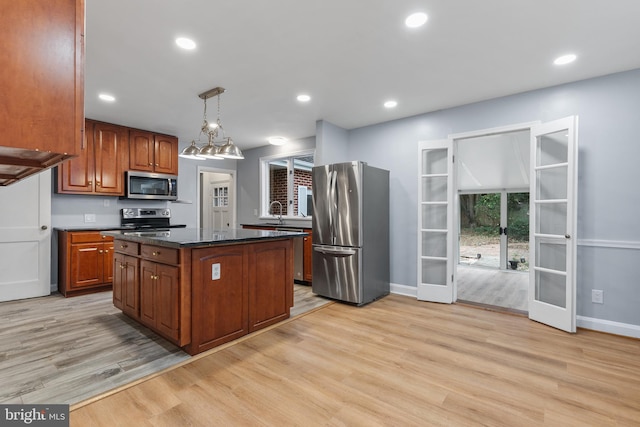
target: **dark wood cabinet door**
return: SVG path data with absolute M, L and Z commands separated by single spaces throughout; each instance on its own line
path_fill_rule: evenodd
M 72 244 L 70 252 L 70 265 L 71 275 L 70 288 L 74 289 L 99 285 L 103 282 L 103 264 L 104 260 L 103 249 L 103 243 L 82 243 L 80 244 Z
M 57 167 L 58 181 L 58 186 L 57 190 L 59 193 L 90 194 L 94 192 L 94 151 L 93 147 L 94 133 L 94 122 L 90 120 L 86 120 L 83 141 L 78 157 L 65 161 Z
M 289 317 L 290 308 L 293 304 L 293 240 L 283 240 L 252 245 L 249 255 L 249 332 L 274 324 Z
M 192 250 L 192 338 L 189 350 L 190 354 L 195 354 L 248 334 L 248 282 L 247 278 L 248 260 L 246 254 L 246 245 L 231 246 L 196 249 Z
M 120 126 L 97 122 L 94 129 L 95 187 L 95 193 L 120 195 L 124 195 L 124 173 L 123 164 L 128 161 L 128 129 Z
M 143 171 L 152 172 L 154 169 L 154 135 L 150 132 L 131 129 L 129 133 L 129 169 Z
M 303 280 L 310 282 L 312 281 L 312 250 L 313 252 L 312 244 L 312 240 L 311 235 L 304 237 L 303 246 Z
M 2 60 L 0 71 L 1 104 L 0 111 L 0 145 L 46 152 L 77 154 L 80 147 L 84 114 L 84 0 L 20 0 L 2 2 L 2 10 L 0 14 L 0 25 Z
M 103 243 L 103 283 L 112 283 L 113 281 L 114 267 L 113 269 L 114 259 L 114 246 L 112 242 Z
M 140 285 L 138 273 L 139 269 L 139 260 L 132 256 L 118 254 L 121 258 L 120 264 L 123 266 L 119 268 L 122 272 L 122 282 L 123 280 L 122 291 L 123 306 L 122 308 L 123 312 L 132 317 L 138 319 L 140 316 L 139 304 L 140 294 Z M 115 281 L 114 283 L 114 295 L 115 293 Z
M 180 299 L 179 288 L 179 270 L 177 267 L 160 264 L 156 264 L 156 269 L 155 290 L 157 312 L 156 315 L 156 327 L 158 331 L 170 338 L 177 341 L 179 337 L 179 303 Z
M 140 320 L 145 324 L 151 327 L 155 328 L 156 322 L 156 295 L 155 297 L 156 287 L 155 285 L 156 281 L 156 264 L 148 261 L 142 260 L 140 264 Z
M 113 294 L 112 298 L 114 306 L 121 310 L 123 309 L 123 290 L 125 281 L 124 264 L 124 255 L 117 253 L 113 255 L 113 267 L 114 271 L 113 276 Z
M 159 135 L 155 135 L 154 154 L 154 171 L 157 173 L 161 173 L 174 175 L 178 175 L 178 138 L 169 136 Z

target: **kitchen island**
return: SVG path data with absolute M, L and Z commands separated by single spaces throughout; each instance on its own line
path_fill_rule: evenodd
M 103 234 L 114 238 L 113 304 L 126 314 L 193 355 L 281 321 L 289 317 L 293 301 L 293 239 L 304 237 L 307 233 L 240 229 L 220 230 L 190 228 L 180 228 L 163 231 L 104 231 Z

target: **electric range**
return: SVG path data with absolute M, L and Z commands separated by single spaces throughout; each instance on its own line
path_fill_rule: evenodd
M 183 228 L 187 226 L 183 224 L 176 225 L 171 223 L 171 213 L 169 208 L 123 208 L 121 211 L 121 227 L 124 229 L 130 229 L 134 231 L 149 230 L 159 231 L 166 230 L 173 228 Z

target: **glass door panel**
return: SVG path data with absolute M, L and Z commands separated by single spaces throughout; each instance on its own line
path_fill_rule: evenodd
M 533 225 L 531 240 L 534 249 L 530 253 L 531 259 L 529 301 L 529 314 L 530 318 L 569 332 L 575 332 L 575 310 L 576 288 L 575 281 L 576 209 L 577 144 L 576 140 L 577 120 L 574 116 L 557 121 L 532 127 L 531 153 L 532 166 L 531 173 L 531 221 Z
M 452 188 L 452 176 L 451 172 L 452 156 L 449 141 L 421 142 L 419 149 L 420 169 L 419 186 L 419 225 L 420 229 L 418 243 L 418 299 L 432 301 L 448 303 L 453 302 L 453 279 L 448 281 L 448 277 L 453 277 L 451 252 L 452 244 L 451 240 Z

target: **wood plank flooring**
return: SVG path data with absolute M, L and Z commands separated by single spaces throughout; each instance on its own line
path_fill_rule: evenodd
M 0 303 L 0 403 L 62 403 L 73 404 L 103 393 L 187 360 L 190 356 L 177 347 L 125 316 L 113 306 L 111 291 L 65 299 L 59 293 L 46 297 Z M 294 305 L 291 316 L 303 313 L 330 301 L 312 294 L 310 286 L 294 285 Z
M 505 308 L 524 312 L 528 312 L 528 292 L 529 276 L 528 272 L 506 271 L 492 268 L 458 265 L 457 270 L 457 280 L 458 300 Z
M 581 329 L 577 334 L 568 334 L 518 316 L 461 305 L 447 305 L 421 302 L 409 297 L 391 295 L 360 308 L 338 303 L 328 305 L 193 359 L 184 365 L 94 402 L 72 408 L 71 426 L 314 426 L 635 426 L 640 424 L 640 341 Z

